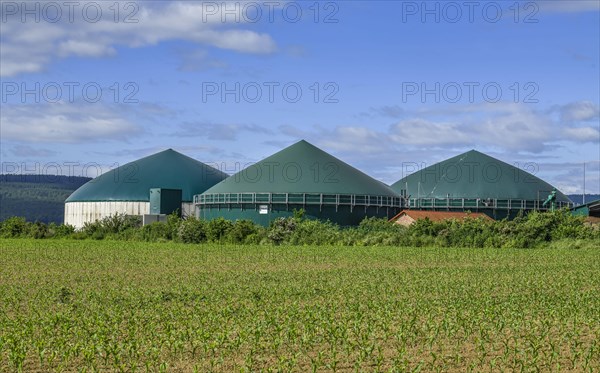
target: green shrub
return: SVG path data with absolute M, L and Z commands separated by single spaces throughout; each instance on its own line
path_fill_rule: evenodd
M 177 239 L 179 242 L 196 244 L 204 242 L 207 240 L 207 231 L 208 225 L 205 221 L 197 219 L 195 217 L 191 217 L 181 221 L 178 228 Z
M 360 231 L 365 233 L 376 232 L 391 232 L 396 233 L 404 231 L 405 229 L 404 227 L 398 224 L 392 223 L 384 218 L 368 217 L 361 221 L 358 227 Z
M 244 240 L 244 244 L 257 245 L 265 243 L 268 241 L 266 233 L 266 231 L 264 228 L 260 227 L 256 233 L 249 234 Z
M 166 223 L 154 223 L 141 227 L 140 217 L 119 214 L 93 222 L 86 223 L 80 231 L 69 225 L 30 223 L 21 217 L 12 217 L 0 223 L 0 236 L 6 238 L 29 237 L 38 239 L 51 238 L 134 240 L 157 242 L 172 240 L 187 243 L 215 242 L 220 243 L 255 244 L 330 245 L 367 246 L 420 246 L 494 248 L 528 248 L 555 242 L 579 240 L 583 242 L 598 242 L 600 238 L 600 227 L 585 223 L 584 218 L 574 216 L 567 210 L 551 212 L 532 212 L 526 215 L 520 213 L 514 220 L 490 221 L 486 219 L 474 218 L 433 222 L 428 219 L 419 220 L 407 228 L 380 218 L 366 218 L 356 227 L 341 227 L 333 223 L 304 218 L 304 210 L 297 210 L 292 217 L 274 219 L 267 229 L 248 220 L 230 221 L 220 218 L 209 221 L 199 220 L 195 218 L 182 219 L 176 214 L 168 215 Z
M 50 223 L 48 226 L 49 234 L 50 232 L 50 237 L 57 238 L 66 238 L 71 236 L 75 231 L 75 227 L 71 225 L 66 224 L 62 224 L 58 225 L 54 223 Z
M 123 214 L 116 214 L 103 218 L 100 222 L 102 228 L 105 233 L 110 233 L 115 234 L 122 233 L 128 230 L 137 228 L 141 227 L 141 218 L 138 216 L 131 216 Z
M 0 229 L 0 235 L 3 237 L 9 238 L 24 237 L 28 235 L 29 231 L 29 225 L 23 217 L 12 217 L 3 221 L 2 225 Z
M 298 222 L 304 220 L 305 216 L 305 211 L 302 207 L 301 209 L 293 209 L 293 218 Z
M 98 231 L 102 230 L 102 226 L 100 221 L 95 221 L 91 222 L 85 222 L 83 226 L 80 231 L 80 232 L 84 234 L 88 237 L 92 237 L 93 234 L 97 231 Z
M 134 233 L 133 231 L 141 227 L 141 217 L 137 216 L 130 216 L 123 214 L 115 214 L 93 222 L 85 222 L 82 230 L 86 235 L 94 239 L 103 239 L 107 236 L 118 239 L 124 239 L 131 238 Z
M 296 219 L 292 218 L 277 218 L 271 222 L 268 231 L 267 237 L 270 242 L 278 245 L 286 242 L 296 228 L 297 223 Z
M 89 236 L 84 232 L 80 230 L 75 232 L 71 235 L 69 237 L 70 239 L 79 240 L 84 240 L 89 238 Z
M 258 233 L 260 229 L 256 224 L 249 220 L 238 220 L 234 222 L 232 227 L 227 231 L 226 236 L 227 234 L 226 241 L 233 243 L 242 243 L 246 242 L 248 237 Z M 253 241 L 257 241 L 254 238 Z
M 221 217 L 208 221 L 206 227 L 206 233 L 207 239 L 211 242 L 220 242 L 224 241 L 224 238 L 228 236 L 229 232 L 233 229 L 233 224 L 232 222 Z
M 593 236 L 593 232 L 592 228 L 584 223 L 585 218 L 580 216 L 573 216 L 570 212 L 559 211 L 560 223 L 555 227 L 551 233 L 552 241 L 564 239 L 580 239 Z
M 103 231 L 99 230 L 97 230 L 92 233 L 90 237 L 95 240 L 102 240 L 105 238 L 105 234 Z
M 135 239 L 141 241 L 152 242 L 165 241 L 169 240 L 169 233 L 168 231 L 169 227 L 163 222 L 155 222 L 142 226 L 140 229 L 136 231 Z
M 176 240 L 177 238 L 180 227 L 183 222 L 183 219 L 179 216 L 177 212 L 175 212 L 167 216 L 167 220 L 166 225 L 167 226 L 166 233 L 166 238 L 170 240 Z
M 51 233 L 50 233 L 47 225 L 43 223 L 39 222 L 35 222 L 29 226 L 28 232 L 27 236 L 31 238 L 38 239 L 42 239 L 47 238 L 51 236 Z
M 287 238 L 286 243 L 297 245 L 334 245 L 338 240 L 340 230 L 339 226 L 334 224 L 329 221 L 323 222 L 316 220 L 303 220 L 299 222 L 295 219 L 294 219 L 296 223 L 295 228 L 291 230 Z
M 428 236 L 433 237 L 438 235 L 440 231 L 444 229 L 443 224 L 433 222 L 428 218 L 423 219 L 419 219 L 409 226 L 408 230 L 411 235 L 416 236 Z
M 361 236 L 361 235 L 357 228 L 353 227 L 348 227 L 340 232 L 336 244 L 346 246 L 356 246 Z

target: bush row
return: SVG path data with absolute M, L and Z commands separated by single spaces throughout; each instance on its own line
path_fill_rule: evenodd
M 14 217 L 0 223 L 0 237 L 9 237 L 91 239 L 104 239 L 146 241 L 150 242 L 171 241 L 194 244 L 203 243 L 214 243 L 290 245 L 411 246 L 464 247 L 514 247 L 527 248 L 550 242 L 568 239 L 579 240 L 600 240 L 600 229 L 585 224 L 583 218 L 574 216 L 565 210 L 552 212 L 533 212 L 513 220 L 492 221 L 474 218 L 433 222 L 428 219 L 419 220 L 409 227 L 390 223 L 384 219 L 367 218 L 357 227 L 341 227 L 332 223 L 305 219 L 301 210 L 293 217 L 276 219 L 267 227 L 262 227 L 248 220 L 230 221 L 220 218 L 209 221 L 192 218 L 182 219 L 175 215 L 168 216 L 166 224 L 157 222 L 142 227 L 140 217 L 116 215 L 86 225 L 77 232 L 72 226 L 26 222 L 24 218 Z

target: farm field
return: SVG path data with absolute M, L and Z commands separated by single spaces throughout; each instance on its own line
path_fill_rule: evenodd
M 590 245 L 533 249 L 475 249 L 368 247 L 235 246 L 103 241 L 0 239 L 0 372 L 27 371 L 334 371 L 600 371 L 600 251 Z

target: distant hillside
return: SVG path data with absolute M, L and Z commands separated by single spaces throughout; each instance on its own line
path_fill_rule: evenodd
M 0 175 L 0 221 L 13 216 L 23 216 L 29 221 L 33 221 L 62 223 L 64 218 L 64 201 L 72 192 L 91 179 L 84 177 L 74 177 L 50 175 Z
M 567 195 L 576 205 L 584 203 L 583 202 L 583 195 L 581 194 L 575 194 L 571 195 Z M 600 199 L 600 194 L 587 194 L 586 193 L 585 198 L 586 203 Z

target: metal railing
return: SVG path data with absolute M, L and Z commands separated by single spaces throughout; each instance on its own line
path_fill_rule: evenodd
M 412 198 L 406 200 L 405 207 L 419 209 L 461 209 L 465 210 L 470 209 L 476 210 L 481 209 L 516 210 L 538 210 L 545 211 L 551 208 L 548 206 L 543 206 L 544 201 L 538 200 L 508 199 L 491 199 L 469 198 Z M 572 203 L 560 201 L 556 203 L 556 209 L 573 207 Z
M 193 200 L 195 205 L 205 205 L 234 204 L 238 205 L 249 204 L 290 204 L 301 205 L 366 206 L 391 207 L 412 209 L 483 210 L 487 209 L 504 210 L 538 210 L 543 211 L 550 210 L 549 206 L 543 206 L 544 201 L 538 200 L 508 199 L 455 198 L 410 198 L 369 195 L 338 194 L 302 193 L 216 193 L 195 195 Z M 573 208 L 573 203 L 558 201 L 555 208 Z
M 297 204 L 305 205 L 364 206 L 389 207 L 404 207 L 403 200 L 401 197 L 366 195 L 340 194 L 301 193 L 218 193 L 213 194 L 203 194 L 194 196 L 194 205 L 201 205 L 228 204 Z

